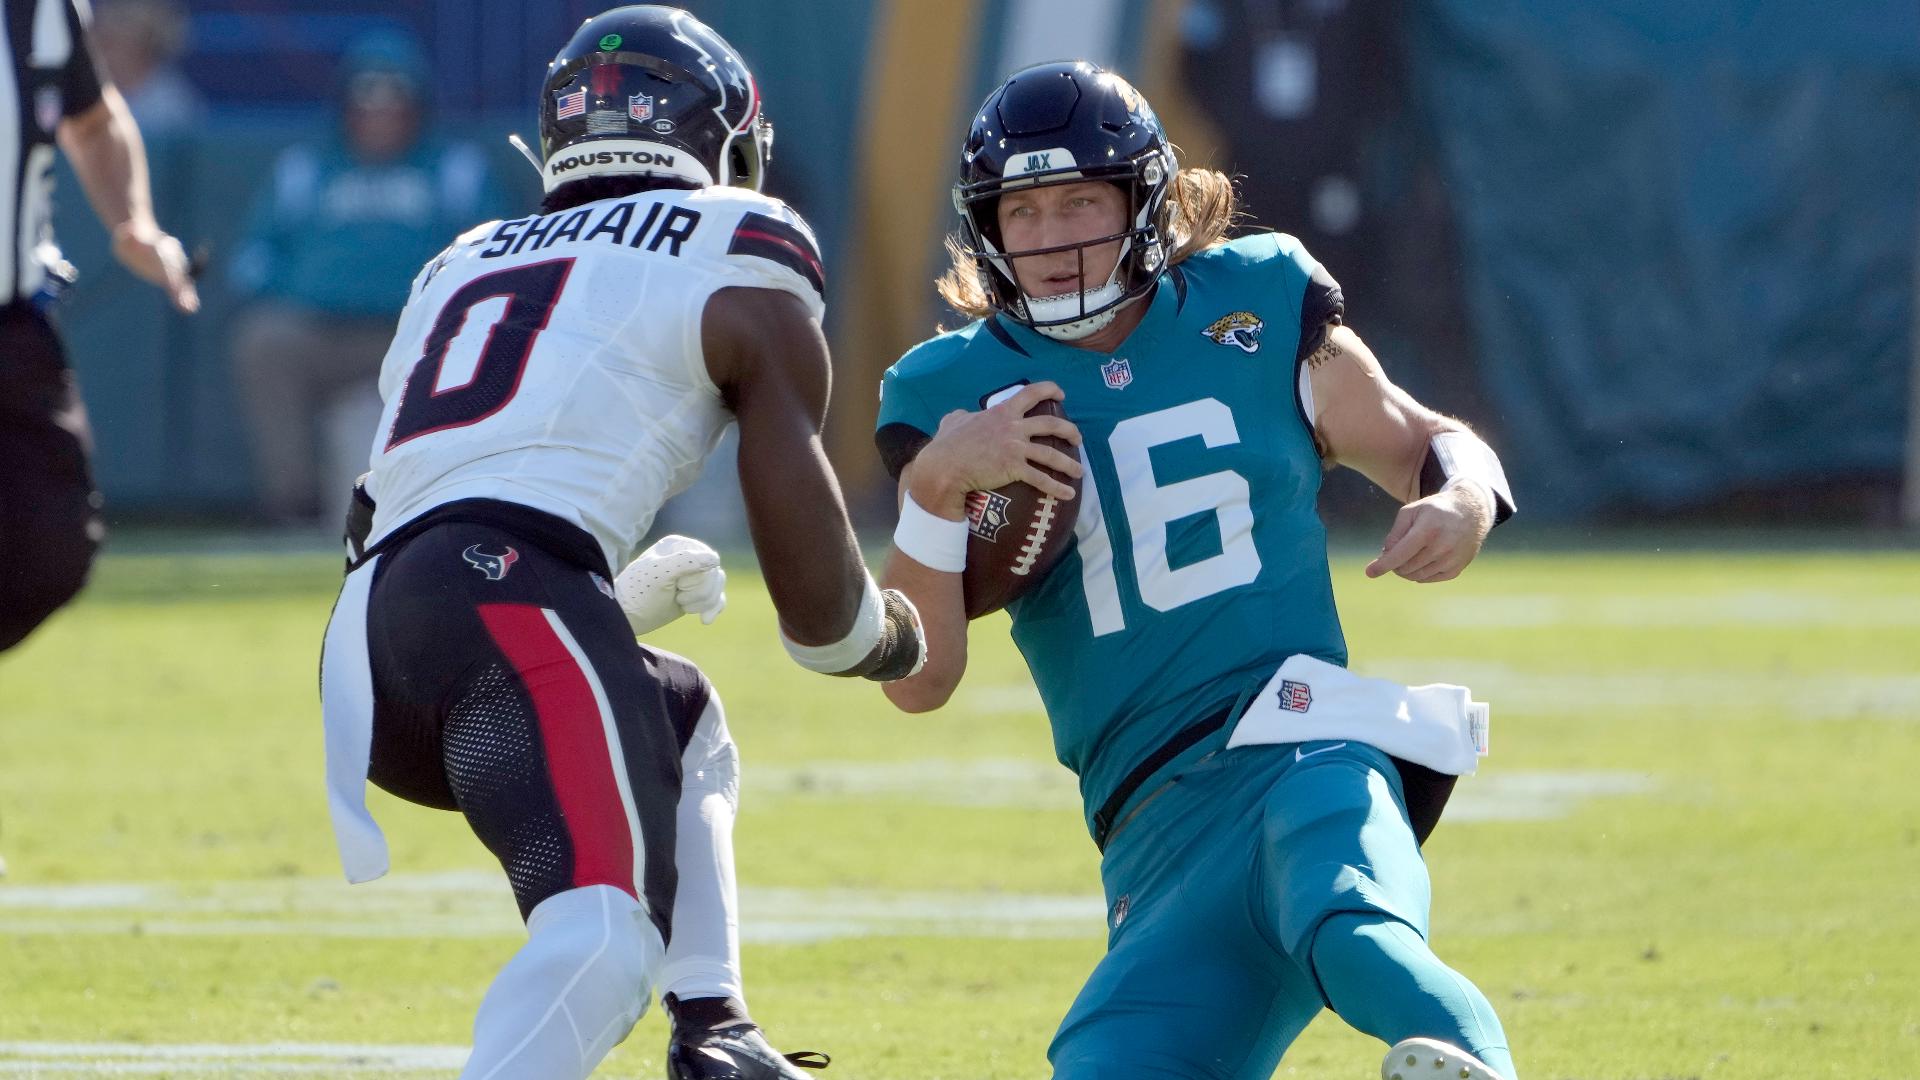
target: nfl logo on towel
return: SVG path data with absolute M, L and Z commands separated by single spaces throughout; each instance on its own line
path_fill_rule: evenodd
M 1279 705 L 1285 710 L 1300 713 L 1306 712 L 1311 705 L 1312 697 L 1309 685 L 1295 680 L 1284 680 L 1278 693 Z
M 629 117 L 636 122 L 644 122 L 650 120 L 654 115 L 654 100 L 650 94 L 638 94 L 629 96 Z
M 1100 369 L 1107 388 L 1122 389 L 1131 383 L 1132 377 L 1129 361 L 1122 357 L 1103 364 Z

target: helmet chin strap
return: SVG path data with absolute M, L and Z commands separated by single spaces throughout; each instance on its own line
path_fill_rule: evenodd
M 1119 278 L 1125 255 L 1124 248 L 1106 283 L 1091 289 L 1044 298 L 1035 298 L 1021 291 L 1022 303 L 1035 331 L 1052 339 L 1071 342 L 1081 340 L 1102 330 L 1112 323 L 1120 311 L 1131 303 L 1116 303 L 1124 290 Z M 1052 325 L 1043 325 L 1070 317 L 1079 311 L 1092 311 L 1086 317 Z
M 1096 333 L 1112 323 L 1117 315 L 1119 305 L 1109 306 L 1120 296 L 1122 289 L 1117 279 L 1093 289 L 1044 298 L 1023 295 L 1023 302 L 1035 331 L 1050 338 L 1063 341 L 1076 341 Z M 1052 320 L 1067 318 L 1076 311 L 1102 308 L 1083 318 L 1056 323 Z

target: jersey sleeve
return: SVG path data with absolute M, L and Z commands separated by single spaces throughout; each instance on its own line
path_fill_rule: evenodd
M 734 225 L 724 250 L 729 262 L 752 277 L 754 285 L 787 291 L 803 301 L 815 319 L 824 318 L 825 269 L 817 241 L 805 221 L 796 212 L 774 200 L 766 200 L 765 204 L 744 210 Z
M 1289 276 L 1304 275 L 1300 306 L 1300 338 L 1297 344 L 1296 363 L 1302 362 L 1323 344 L 1331 327 L 1341 325 L 1344 319 L 1344 299 L 1340 286 L 1324 266 L 1311 256 L 1300 242 L 1289 234 L 1272 233 L 1277 250 L 1276 254 L 1292 272 Z
M 501 222 L 489 221 L 473 227 L 460 234 L 444 249 L 422 266 L 411 283 L 408 295 L 410 301 L 418 298 L 437 275 L 463 248 L 487 239 Z
M 929 401 L 925 392 L 926 377 L 921 371 L 922 351 L 931 346 L 923 345 L 887 370 L 881 382 L 879 412 L 876 420 L 875 445 L 889 474 L 897 481 L 905 467 L 929 440 L 938 427 L 940 418 L 945 413 Z
M 65 117 L 73 117 L 90 109 L 102 99 L 102 69 L 93 51 L 90 35 L 91 13 L 87 0 L 64 0 L 61 6 L 71 47 L 60 74 L 61 113 Z M 36 26 L 35 37 L 40 36 Z

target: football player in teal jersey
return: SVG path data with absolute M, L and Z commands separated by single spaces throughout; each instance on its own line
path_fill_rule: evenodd
M 917 604 L 929 639 L 926 669 L 884 689 L 902 710 L 925 711 L 946 703 L 966 670 L 967 495 L 1021 479 L 1062 500 L 1075 493 L 1046 470 L 1081 478 L 1073 546 L 1010 607 L 1012 629 L 1049 713 L 1059 759 L 1078 775 L 1109 905 L 1109 947 L 1049 1047 L 1054 1080 L 1266 1080 L 1291 1042 L 1323 1007 L 1391 1045 L 1382 1076 L 1516 1080 L 1506 1036 L 1486 997 L 1428 946 L 1429 879 L 1420 851 L 1452 779 L 1360 739 L 1228 744 L 1238 722 L 1292 656 L 1346 665 L 1316 497 L 1325 468 L 1349 465 L 1404 503 L 1366 574 L 1435 583 L 1458 576 L 1513 505 L 1497 456 L 1461 423 L 1429 410 L 1394 385 L 1344 319 L 1338 284 L 1291 236 L 1264 231 L 1227 239 L 1236 211 L 1230 180 L 1217 172 L 1181 169 L 1149 105 L 1119 76 L 1082 61 L 1026 68 L 992 93 L 972 121 L 955 196 L 962 223 L 941 295 L 975 321 L 914 347 L 885 374 L 876 443 L 901 488 L 902 514 L 884 581 Z M 1304 707 L 1307 685 L 1285 683 L 1280 708 Z M 1060 399 L 1069 418 L 1026 414 L 1043 399 Z M 1032 440 L 1057 434 L 1078 447 L 1077 458 Z

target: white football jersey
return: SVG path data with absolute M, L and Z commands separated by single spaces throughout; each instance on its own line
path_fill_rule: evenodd
M 471 497 L 502 500 L 542 510 L 580 526 L 596 538 L 615 572 L 633 557 L 663 502 L 689 485 L 732 419 L 704 363 L 700 322 L 708 299 L 718 289 L 743 286 L 783 290 L 801 298 L 816 319 L 823 315 L 823 272 L 816 242 L 802 218 L 778 200 L 737 187 L 664 190 L 590 203 L 571 210 L 482 225 L 460 237 L 418 275 L 381 370 L 383 416 L 372 449 L 368 490 L 377 503 L 370 543 L 436 506 Z

